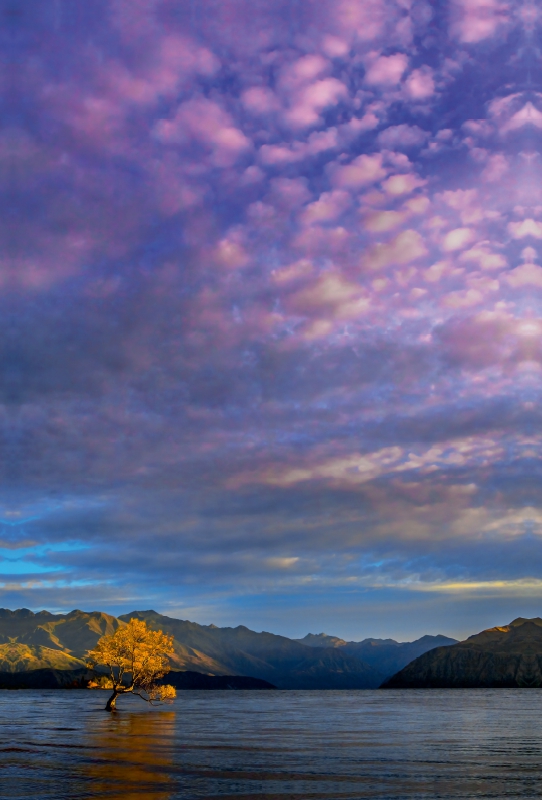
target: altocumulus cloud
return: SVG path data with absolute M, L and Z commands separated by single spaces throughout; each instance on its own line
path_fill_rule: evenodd
M 527 2 L 397 2 L 390 0 L 258 1 L 239 0 L 87 2 L 80 7 L 63 1 L 35 4 L 8 18 L 2 36 L 17 60 L 0 152 L 9 170 L 1 276 L 2 574 L 4 605 L 57 608 L 98 607 L 117 612 L 149 606 L 205 622 L 254 624 L 297 636 L 324 622 L 342 636 L 422 633 L 434 626 L 494 623 L 493 613 L 531 613 L 542 595 L 540 472 L 542 174 L 540 160 L 542 119 L 539 10 Z

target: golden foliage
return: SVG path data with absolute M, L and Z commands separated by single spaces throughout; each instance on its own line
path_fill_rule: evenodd
M 113 635 L 103 636 L 90 653 L 88 661 L 90 667 L 107 666 L 115 695 L 130 692 L 137 694 L 150 702 L 169 702 L 177 695 L 174 687 L 156 683 L 170 670 L 169 657 L 173 652 L 173 638 L 160 631 L 149 630 L 145 621 L 133 618 L 123 627 L 118 629 Z

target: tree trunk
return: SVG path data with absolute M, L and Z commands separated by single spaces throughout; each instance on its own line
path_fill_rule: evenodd
M 111 696 L 108 700 L 105 709 L 106 711 L 111 712 L 116 711 L 116 700 L 118 696 L 119 692 L 115 690 L 114 690 L 112 695 Z

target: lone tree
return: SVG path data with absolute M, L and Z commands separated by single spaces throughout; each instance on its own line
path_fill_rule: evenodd
M 166 635 L 161 631 L 150 630 L 145 621 L 132 618 L 124 627 L 120 628 L 112 636 L 103 636 L 89 654 L 88 663 L 91 669 L 101 664 L 108 668 L 113 693 L 106 703 L 105 711 L 116 711 L 116 700 L 119 695 L 129 693 L 136 695 L 150 703 L 171 702 L 176 695 L 176 689 L 170 685 L 162 685 L 157 682 L 170 671 L 168 656 L 173 653 L 173 637 Z

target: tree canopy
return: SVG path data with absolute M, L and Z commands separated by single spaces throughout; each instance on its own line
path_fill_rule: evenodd
M 150 703 L 171 702 L 177 693 L 173 686 L 158 683 L 170 670 L 169 657 L 173 652 L 173 638 L 160 631 L 149 630 L 145 621 L 132 618 L 126 625 L 116 631 L 113 635 L 103 636 L 89 654 L 88 662 L 90 667 L 104 666 L 108 668 L 110 683 L 113 692 L 106 705 L 106 710 L 111 711 L 115 710 L 117 697 L 122 694 L 130 693 L 138 696 Z

